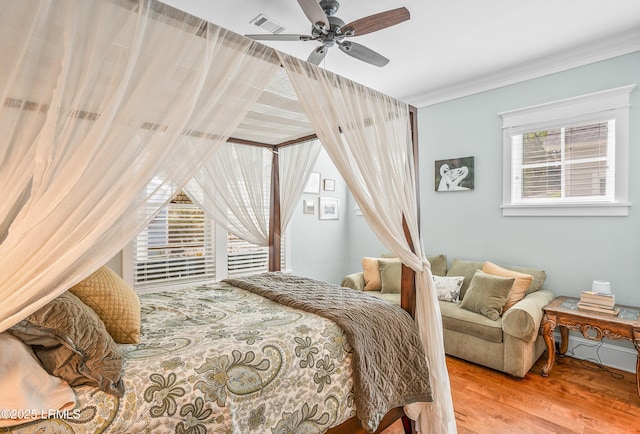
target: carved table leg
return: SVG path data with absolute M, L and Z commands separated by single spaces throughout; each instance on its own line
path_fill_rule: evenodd
M 569 338 L 569 329 L 566 327 L 560 326 L 559 330 L 561 336 L 561 340 L 559 348 L 559 354 L 563 355 L 567 352 L 568 348 Z
M 553 366 L 555 359 L 555 345 L 553 331 L 556 325 L 555 318 L 550 318 L 546 315 L 545 315 L 542 322 L 541 327 L 542 334 L 547 348 L 548 357 L 546 365 L 542 369 L 542 376 L 547 376 Z

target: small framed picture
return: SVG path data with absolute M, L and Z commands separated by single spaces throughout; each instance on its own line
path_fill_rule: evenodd
M 310 194 L 320 194 L 320 182 L 321 178 L 319 172 L 312 172 L 310 175 L 306 185 L 303 192 Z
M 474 189 L 474 157 L 462 157 L 435 161 L 435 191 L 439 192 L 448 191 L 468 191 Z
M 303 213 L 306 214 L 315 214 L 315 202 L 314 200 L 310 200 L 304 199 L 303 202 Z
M 324 220 L 338 220 L 339 216 L 338 209 L 339 204 L 339 200 L 335 198 L 324 198 L 320 197 L 319 200 L 319 219 Z
M 323 189 L 326 191 L 335 191 L 335 180 L 333 179 L 324 179 L 323 184 Z

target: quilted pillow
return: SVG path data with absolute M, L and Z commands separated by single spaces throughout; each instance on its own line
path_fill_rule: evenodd
M 472 278 L 464 298 L 461 303 L 460 308 L 481 314 L 494 321 L 500 317 L 502 310 L 515 279 L 487 274 L 481 270 L 477 270 Z
M 95 386 L 108 393 L 118 396 L 124 396 L 124 386 L 121 380 L 121 372 L 123 365 L 123 359 L 115 342 L 106 330 L 103 323 L 93 310 L 84 304 L 75 296 L 67 291 L 9 329 L 10 333 L 22 340 L 26 345 L 31 345 L 36 355 L 47 372 L 63 379 L 72 386 L 89 385 Z
M 104 266 L 68 290 L 77 297 L 97 314 L 104 324 L 107 330 L 116 342 L 126 344 L 132 344 L 139 343 L 141 315 L 139 298 L 130 286 L 119 276 L 108 267 Z
M 434 275 L 433 278 L 434 285 L 436 290 L 438 299 L 442 301 L 455 302 L 459 301 L 461 287 L 464 280 L 464 276 L 442 276 Z
M 533 282 L 533 276 L 523 273 L 506 269 L 490 262 L 485 262 L 483 266 L 482 271 L 488 274 L 505 277 L 513 277 L 515 280 L 502 310 L 502 313 L 506 312 L 511 307 L 524 298 L 526 292 Z

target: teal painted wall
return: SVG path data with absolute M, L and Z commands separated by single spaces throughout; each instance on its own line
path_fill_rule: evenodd
M 475 260 L 489 260 L 497 263 L 538 267 L 546 270 L 548 277 L 546 286 L 556 294 L 578 296 L 580 291 L 590 289 L 592 280 L 609 280 L 618 303 L 640 305 L 640 173 L 636 168 L 640 167 L 640 88 L 635 88 L 631 95 L 630 128 L 630 212 L 628 217 L 503 217 L 500 206 L 502 201 L 502 137 L 500 112 L 562 99 L 631 84 L 640 85 L 640 51 L 632 54 L 419 109 L 419 128 L 421 191 L 421 221 L 424 243 L 428 252 L 445 252 L 450 260 L 456 257 Z M 473 191 L 436 193 L 434 189 L 434 160 L 475 156 L 475 187 Z

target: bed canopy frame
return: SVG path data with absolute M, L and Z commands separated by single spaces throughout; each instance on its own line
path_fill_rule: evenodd
M 226 142 L 267 148 L 273 151 L 270 191 L 269 234 L 269 271 L 279 271 L 282 222 L 280 194 L 279 150 L 318 138 L 325 148 L 354 133 L 348 140 L 363 141 L 356 133 L 371 126 L 377 130 L 371 146 L 385 145 L 385 135 L 365 112 L 337 126 L 329 121 L 350 108 L 322 105 L 331 102 L 330 96 L 308 101 L 323 88 L 305 87 L 305 80 L 329 88 L 343 87 L 355 93 L 344 96 L 346 100 L 366 88 L 154 0 L 87 0 L 68 2 L 30 0 L 10 3 L 0 19 L 0 57 L 19 60 L 0 66 L 1 89 L 0 124 L 7 132 L 7 142 L 0 143 L 0 190 L 6 200 L 0 206 L 0 267 L 6 274 L 0 285 L 0 296 L 7 301 L 0 311 L 0 332 L 5 330 L 84 278 L 123 248 L 122 233 L 128 238 L 140 231 L 170 197 L 160 187 L 145 195 L 127 190 L 133 179 L 144 189 L 151 181 L 138 174 L 162 172 L 164 186 L 174 181 L 177 192 Z M 406 109 L 408 138 L 396 169 L 406 173 L 398 178 L 413 183 L 405 196 L 411 212 L 400 212 L 402 239 L 392 238 L 393 250 L 402 260 L 401 307 L 416 318 L 430 366 L 434 401 L 426 411 L 412 409 L 412 417 L 434 432 L 456 432 L 443 348 L 439 309 L 432 284 L 430 269 L 419 244 L 418 221 L 417 109 L 384 96 L 397 107 Z M 113 56 L 94 67 L 91 56 L 79 57 L 87 64 L 63 67 L 83 38 L 102 31 L 115 33 L 105 39 L 105 47 L 96 42 L 91 55 L 102 55 L 107 48 L 114 48 Z M 149 57 L 147 45 L 162 45 L 149 23 L 161 22 L 163 30 L 176 33 L 163 40 L 167 45 L 184 36 L 184 47 L 158 46 L 159 53 L 167 51 L 166 58 Z M 376 209 L 346 176 L 349 169 L 338 167 L 369 222 Z M 100 69 L 103 64 L 117 63 L 120 46 L 127 45 L 122 70 L 129 82 L 121 86 L 116 73 Z M 163 82 L 167 90 L 149 82 L 146 73 L 157 75 L 168 68 L 187 83 Z M 113 91 L 105 93 L 104 102 L 91 99 L 93 88 L 115 86 Z M 135 37 L 131 42 L 121 35 L 122 13 L 125 18 Z M 356 432 L 357 420 L 347 422 L 330 433 Z M 273 73 L 251 72 L 260 62 L 274 65 Z M 131 60 L 153 64 L 136 76 Z M 403 409 L 395 409 L 381 425 L 381 429 L 403 414 Z M 50 58 L 51 47 L 60 51 L 61 72 Z M 60 250 L 59 240 L 75 240 L 71 249 Z M 341 162 L 339 149 L 329 153 L 336 166 Z M 73 212 L 55 205 L 75 200 Z M 167 113 L 177 120 L 175 125 L 160 122 Z M 239 93 L 255 95 L 240 103 L 235 97 Z M 380 117 L 389 120 L 396 116 L 391 108 Z M 192 47 L 204 44 L 203 55 Z M 130 160 L 119 172 L 113 167 Z M 357 152 L 352 148 L 349 155 L 357 160 Z M 180 84 L 186 89 L 171 93 Z M 375 100 L 380 93 L 368 90 Z M 183 67 L 189 61 L 198 67 Z M 395 180 L 397 189 L 407 190 Z M 365 147 L 360 158 L 369 155 Z M 118 212 L 111 221 L 106 216 Z M 383 163 L 370 163 L 376 169 Z
M 280 271 L 281 257 L 281 229 L 279 164 L 278 149 L 310 141 L 318 138 L 308 120 L 303 108 L 298 101 L 294 90 L 286 78 L 285 73 L 281 68 L 274 76 L 262 95 L 251 109 L 227 142 L 245 145 L 269 148 L 273 153 L 270 189 L 269 238 L 269 271 Z M 415 312 L 415 300 L 414 271 L 403 264 L 401 292 L 401 307 L 413 316 Z M 408 105 L 414 161 L 418 160 L 417 109 Z M 415 179 L 418 180 L 418 165 L 415 165 Z M 416 200 L 419 205 L 419 192 L 416 187 Z M 265 129 L 275 132 L 271 135 L 264 133 Z M 412 242 L 407 228 L 407 241 Z

